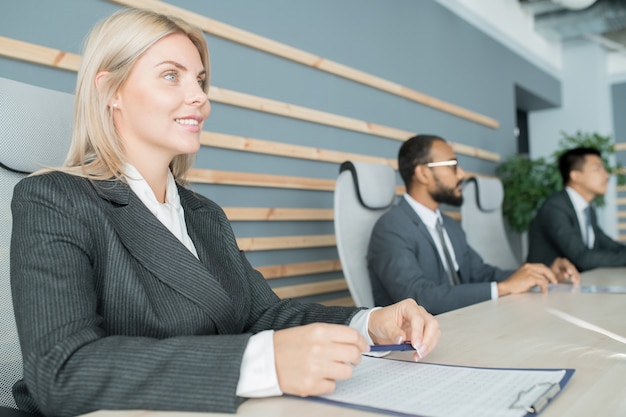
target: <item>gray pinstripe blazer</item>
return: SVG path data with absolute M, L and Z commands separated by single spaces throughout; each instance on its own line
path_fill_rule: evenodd
M 145 409 L 234 412 L 243 399 L 235 396 L 241 360 L 250 335 L 266 329 L 279 329 L 318 321 L 347 324 L 357 310 L 352 308 L 330 307 L 278 299 L 260 274 L 254 271 L 238 248 L 230 225 L 223 211 L 213 202 L 179 186 L 179 191 L 189 233 L 198 251 L 199 261 L 148 210 L 126 184 L 116 181 L 91 181 L 62 173 L 50 173 L 24 179 L 15 188 L 12 204 L 13 232 L 11 243 L 11 284 L 20 341 L 24 359 L 24 379 L 14 385 L 14 395 L 20 408 L 50 416 L 69 416 L 100 409 Z

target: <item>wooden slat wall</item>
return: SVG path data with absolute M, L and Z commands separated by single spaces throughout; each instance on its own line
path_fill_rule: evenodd
M 292 298 L 299 297 L 303 295 L 315 295 L 340 291 L 344 291 L 348 289 L 346 281 L 343 279 L 335 279 L 337 280 L 322 281 L 313 283 L 279 287 L 274 288 L 274 292 L 281 298 Z
M 304 209 L 282 208 L 259 208 L 237 207 L 223 207 L 225 212 L 230 221 L 333 221 L 333 209 Z
M 302 120 L 400 141 L 403 141 L 416 134 L 409 131 L 334 114 L 238 92 L 210 86 L 209 99 L 216 102 Z M 77 71 L 80 60 L 80 56 L 51 48 L 31 44 L 0 36 L 0 55 L 15 59 L 68 70 Z M 449 141 L 450 145 L 457 153 L 499 163 L 501 159 L 499 154 L 489 151 Z
M 214 132 L 203 132 L 200 139 L 202 145 L 218 148 L 265 154 L 284 157 L 304 159 L 335 163 L 341 164 L 345 161 L 352 161 L 372 163 L 386 164 L 397 170 L 398 164 L 396 159 L 383 158 L 369 155 L 336 151 L 318 148 L 287 144 L 240 136 Z M 476 172 L 466 171 L 467 176 L 475 176 L 490 177 L 492 176 Z M 466 148 L 465 150 L 469 153 L 481 154 L 481 151 L 475 148 Z
M 330 221 L 334 220 L 334 214 L 332 209 L 303 209 L 281 208 L 259 208 L 237 207 L 225 207 L 224 209 L 230 221 L 292 221 L 296 220 L 305 221 Z M 458 221 L 462 219 L 459 211 L 444 211 L 445 214 Z
M 307 248 L 335 246 L 336 242 L 334 235 L 311 235 L 307 236 L 293 236 L 269 237 L 237 238 L 237 242 L 241 250 L 246 251 L 277 250 L 282 249 Z
M 301 63 L 408 99 L 489 127 L 498 128 L 498 122 L 490 118 L 382 79 L 261 37 L 155 0 L 110 0 L 124 5 L 154 9 L 183 17 L 201 27 L 208 33 Z M 390 139 L 402 141 L 415 134 L 408 131 L 234 91 L 211 86 L 209 99 L 215 102 L 302 120 Z M 397 170 L 397 160 L 368 155 L 295 145 L 216 132 L 203 132 L 200 143 L 204 146 L 285 157 L 336 163 L 341 163 L 347 160 L 386 164 Z M 193 169 L 189 180 L 199 183 L 325 191 L 334 191 L 335 180 L 203 169 Z M 81 56 L 60 50 L 0 36 L 0 56 L 70 71 L 77 71 Z M 226 207 L 225 211 L 231 221 L 333 221 L 333 209 L 260 207 Z M 253 237 L 236 239 L 242 250 L 257 251 L 335 246 L 335 235 L 310 235 L 305 236 Z M 293 276 L 341 271 L 340 261 L 334 259 L 307 263 L 261 266 L 257 268 L 268 280 Z M 344 279 L 333 279 L 312 283 L 274 287 L 280 297 L 305 296 L 344 291 L 348 288 Z M 500 162 L 500 154 L 463 144 L 450 142 L 456 153 L 493 162 Z M 353 305 L 351 297 L 342 297 L 322 302 L 327 305 Z M 460 212 L 447 212 L 451 216 L 460 221 Z M 398 185 L 396 191 L 399 195 L 404 193 L 404 186 Z M 484 174 L 468 172 L 468 175 L 480 176 Z
M 332 260 L 328 260 L 309 262 L 290 264 L 285 264 L 257 267 L 256 269 L 267 279 L 274 279 L 294 276 L 315 274 L 329 272 L 337 272 L 342 270 L 340 261 L 337 258 Z
M 499 128 L 499 122 L 494 119 L 419 92 L 398 84 L 326 59 L 321 57 L 257 35 L 172 5 L 156 0 L 109 0 L 130 7 L 141 7 L 180 17 L 204 30 L 206 33 L 248 46 L 314 68 L 397 95 L 404 98 L 465 119 L 493 128 Z

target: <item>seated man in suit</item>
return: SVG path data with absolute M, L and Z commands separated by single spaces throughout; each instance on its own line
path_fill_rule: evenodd
M 368 251 L 368 266 L 376 305 L 386 305 L 410 296 L 434 315 L 505 295 L 525 292 L 538 285 L 545 292 L 548 284 L 569 279 L 577 283 L 579 279 L 578 272 L 568 260 L 558 258 L 549 268 L 541 264 L 525 264 L 516 271 L 506 271 L 484 263 L 481 257 L 468 244 L 464 233 L 459 223 L 440 212 L 439 207 L 442 203 L 458 206 L 462 204 L 462 181 L 465 174 L 459 165 L 451 146 L 443 138 L 427 135 L 418 135 L 407 140 L 400 148 L 398 158 L 400 174 L 406 186 L 406 193 L 394 207 L 380 218 L 373 229 Z
M 605 194 L 610 174 L 606 170 L 599 151 L 593 148 L 578 147 L 565 152 L 559 159 L 559 166 L 564 188 L 550 196 L 539 209 L 529 228 L 529 248 L 528 261 L 549 264 L 556 258 L 563 256 L 571 259 L 579 270 L 583 271 L 599 267 L 626 266 L 626 246 L 614 241 L 604 233 L 597 223 L 596 215 L 591 202 L 598 196 Z

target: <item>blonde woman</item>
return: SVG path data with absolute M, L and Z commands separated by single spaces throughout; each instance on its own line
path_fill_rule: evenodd
M 14 386 L 14 398 L 21 409 L 50 416 L 75 415 L 99 409 L 147 409 L 234 412 L 245 398 L 291 394 L 306 396 L 331 392 L 337 380 L 348 378 L 370 343 L 394 343 L 410 339 L 422 357 L 434 347 L 439 337 L 438 323 L 412 300 L 373 310 L 323 306 L 279 299 L 239 250 L 226 215 L 215 203 L 185 188 L 185 176 L 199 147 L 200 132 L 210 112 L 208 97 L 209 59 L 203 33 L 182 21 L 147 11 L 126 9 L 114 14 L 94 28 L 85 47 L 77 84 L 73 141 L 65 166 L 25 178 L 14 190 L 11 276 L 15 310 L 24 361 L 24 378 Z

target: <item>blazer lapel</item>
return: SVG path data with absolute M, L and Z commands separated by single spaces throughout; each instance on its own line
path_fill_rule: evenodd
M 115 203 L 108 206 L 111 213 L 110 219 L 122 242 L 136 259 L 157 278 L 198 305 L 211 317 L 220 333 L 235 333 L 238 329 L 231 298 L 215 277 L 211 275 L 205 266 L 155 217 L 132 191 L 128 185 L 118 181 L 97 182 L 96 190 L 103 199 Z M 197 246 L 198 241 L 191 236 Z
M 580 238 L 584 245 L 586 237 L 583 235 L 579 221 L 576 209 L 573 202 L 565 189 L 564 189 L 559 192 L 561 202 L 568 212 L 572 222 L 576 225 L 579 232 Z M 596 233 L 597 227 L 597 223 L 595 211 L 594 207 L 592 205 L 590 212 L 590 217 L 592 230 Z
M 439 253 L 436 245 L 431 235 L 426 226 L 423 222 L 419 216 L 415 211 L 403 197 L 399 204 L 401 208 L 410 220 L 416 225 L 417 231 L 421 239 L 427 241 L 430 245 L 436 257 L 439 261 L 439 268 L 443 274 L 447 275 L 442 259 L 440 259 Z
M 181 203 L 184 209 L 188 232 L 196 247 L 201 262 L 207 267 L 209 272 L 227 293 L 239 295 L 233 302 L 233 306 L 238 300 L 242 300 L 246 297 L 240 297 L 249 290 L 237 274 L 241 265 L 241 255 L 232 233 L 230 224 L 219 208 L 210 206 L 205 202 L 199 199 L 197 195 L 189 190 L 179 187 L 179 194 L 181 198 Z M 247 308 L 247 306 L 238 305 L 236 309 Z

